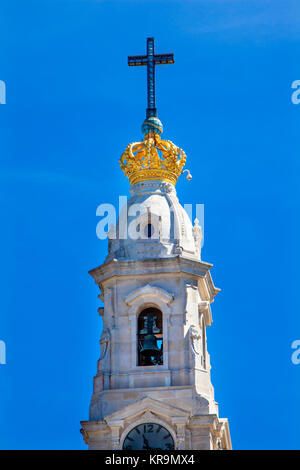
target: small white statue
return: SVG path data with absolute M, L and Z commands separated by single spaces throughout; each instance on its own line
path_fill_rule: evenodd
M 201 228 L 199 224 L 199 220 L 196 218 L 194 221 L 193 233 L 195 244 L 196 253 L 199 257 L 200 260 L 201 258 L 201 248 L 202 236 L 202 232 Z

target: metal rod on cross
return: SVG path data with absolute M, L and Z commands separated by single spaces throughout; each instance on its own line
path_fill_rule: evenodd
M 154 45 L 154 38 L 147 38 L 147 55 L 133 56 L 128 56 L 128 66 L 147 66 L 147 102 L 148 106 L 146 112 L 146 117 L 157 117 L 157 112 L 155 98 L 155 66 L 161 64 L 174 64 L 174 53 L 160 54 L 155 54 Z

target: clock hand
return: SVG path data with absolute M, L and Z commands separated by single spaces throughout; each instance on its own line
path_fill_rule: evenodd
M 147 450 L 151 450 L 151 447 L 149 447 L 149 442 L 146 438 L 144 434 L 143 436 L 144 444 L 143 449 Z

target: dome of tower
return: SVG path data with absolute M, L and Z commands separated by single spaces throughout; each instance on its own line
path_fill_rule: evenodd
M 106 262 L 114 258 L 134 260 L 167 257 L 172 257 L 182 254 L 189 256 L 195 259 L 199 259 L 199 254 L 192 224 L 188 214 L 180 204 L 177 197 L 175 187 L 170 183 L 158 181 L 146 181 L 130 186 L 131 197 L 121 213 L 116 227 L 110 240 L 110 251 Z

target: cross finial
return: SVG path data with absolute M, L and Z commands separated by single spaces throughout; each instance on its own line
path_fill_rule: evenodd
M 128 56 L 128 66 L 147 66 L 147 100 L 148 106 L 146 112 L 146 118 L 153 117 L 157 117 L 157 112 L 155 100 L 155 66 L 161 64 L 174 64 L 174 53 L 160 54 L 155 54 L 154 47 L 154 38 L 147 38 L 147 55 L 135 56 Z

